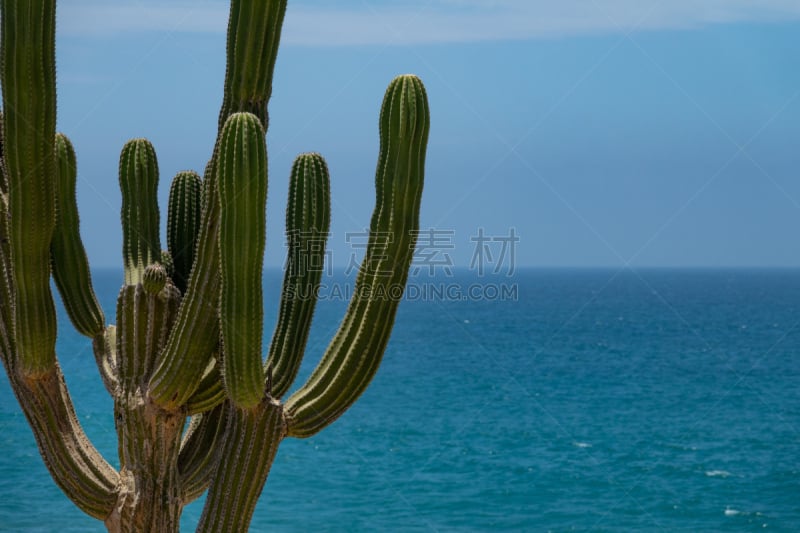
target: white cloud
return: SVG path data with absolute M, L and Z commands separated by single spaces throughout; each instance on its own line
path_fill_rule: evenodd
M 345 8 L 344 1 L 333 7 L 327 2 L 319 9 L 300 2 L 290 2 L 286 18 L 283 39 L 285 44 L 317 46 L 379 44 L 411 44 L 533 39 L 576 35 L 703 27 L 714 24 L 800 20 L 800 0 L 615 0 L 432 0 L 428 2 L 359 2 Z M 227 2 L 211 1 L 149 3 L 145 0 L 119 0 L 112 3 L 65 2 L 59 6 L 59 32 L 63 35 L 106 35 L 124 32 L 159 31 L 200 32 L 225 32 L 227 20 Z

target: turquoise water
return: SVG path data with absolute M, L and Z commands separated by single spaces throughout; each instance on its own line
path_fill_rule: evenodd
M 309 441 L 284 441 L 256 512 L 252 530 L 299 531 L 800 531 L 800 270 L 647 270 L 636 273 L 610 270 L 520 270 L 514 278 L 416 278 L 411 281 L 421 288 L 453 283 L 516 286 L 516 302 L 489 298 L 403 302 L 382 368 L 369 390 L 340 421 Z M 76 510 L 53 484 L 41 462 L 27 426 L 3 376 L 0 380 L 0 531 L 104 531 Z M 62 318 L 59 353 L 83 425 L 100 450 L 114 463 L 116 456 L 111 404 L 100 384 L 89 347 Z M 342 314 L 345 302 L 333 298 L 320 304 L 302 377 L 310 372 Z M 121 274 L 105 271 L 94 276 L 106 310 L 112 311 Z M 196 503 L 185 510 L 184 525 L 188 532 L 202 510 Z M 267 295 L 276 295 L 280 277 L 268 274 Z M 270 331 L 277 303 L 271 299 L 265 307 Z

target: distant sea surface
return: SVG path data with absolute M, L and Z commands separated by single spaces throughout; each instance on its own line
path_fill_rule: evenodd
M 777 531 L 800 532 L 800 270 L 519 270 L 512 276 L 478 277 L 472 272 L 411 278 L 415 293 L 402 303 L 382 367 L 366 394 L 338 422 L 310 440 L 284 440 L 257 509 L 251 531 L 555 531 Z M 101 523 L 84 516 L 59 492 L 42 464 L 29 429 L 4 376 L 0 378 L 0 531 L 79 532 L 105 531 Z M 59 307 L 59 355 L 81 421 L 92 440 L 112 464 L 117 464 L 111 401 L 101 386 L 88 342 L 76 334 Z M 319 305 L 299 383 L 307 377 L 331 337 L 347 305 L 342 296 L 349 282 L 333 278 Z M 122 272 L 94 272 L 96 287 L 111 323 Z M 266 341 L 270 338 L 277 308 L 281 273 L 269 271 L 265 278 Z M 198 501 L 183 512 L 184 531 L 192 531 L 203 508 Z

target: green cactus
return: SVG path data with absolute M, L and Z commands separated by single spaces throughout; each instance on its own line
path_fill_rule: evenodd
M 75 152 L 66 136 L 55 134 L 55 0 L 1 1 L 0 69 L 5 113 L 0 119 L 0 355 L 45 462 L 56 483 L 81 510 L 104 522 L 109 531 L 177 531 L 182 508 L 208 490 L 198 532 L 246 531 L 282 439 L 312 436 L 342 415 L 366 388 L 380 365 L 407 277 L 417 231 L 430 117 L 425 89 L 419 79 L 407 74 L 390 82 L 380 115 L 380 150 L 376 174 L 376 200 L 368 246 L 353 298 L 336 335 L 309 380 L 283 403 L 303 358 L 320 283 L 330 222 L 330 176 L 320 154 L 300 154 L 291 171 L 286 224 L 288 251 L 278 320 L 265 360 L 262 353 L 262 269 L 266 228 L 268 100 L 287 0 L 232 0 L 229 20 L 227 66 L 217 141 L 203 178 L 189 171 L 178 174 L 171 185 L 167 222 L 168 252 L 161 249 L 157 198 L 158 167 L 154 148 L 143 138 L 125 144 L 120 155 L 124 280 L 117 302 L 116 326 L 107 326 L 94 294 L 78 225 Z M 120 469 L 111 467 L 83 434 L 55 356 L 55 315 L 49 282 L 51 270 L 71 321 L 78 331 L 91 338 L 100 375 L 114 402 Z

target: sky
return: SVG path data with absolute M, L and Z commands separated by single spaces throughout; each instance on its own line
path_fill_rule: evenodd
M 322 152 L 330 165 L 332 184 L 331 262 L 343 267 L 360 254 L 355 243 L 368 225 L 374 202 L 374 176 L 378 147 L 377 121 L 384 90 L 395 74 L 416 73 L 427 86 L 432 122 L 420 227 L 436 239 L 424 238 L 440 265 L 473 268 L 479 234 L 489 239 L 496 268 L 523 267 L 669 267 L 800 266 L 800 68 L 800 4 L 794 0 L 471 0 L 353 1 L 289 0 L 270 107 L 267 266 L 280 266 L 285 259 L 284 218 L 288 176 L 294 156 L 305 151 Z M 72 0 L 59 3 L 57 34 L 58 128 L 72 139 L 78 155 L 78 195 L 84 242 L 94 268 L 121 265 L 120 200 L 117 171 L 120 148 L 131 137 L 148 137 L 156 147 L 161 171 L 160 195 L 163 219 L 171 176 L 183 169 L 203 170 L 213 145 L 222 89 L 228 4 L 222 1 Z M 500 264 L 500 246 L 512 235 L 520 238 Z

